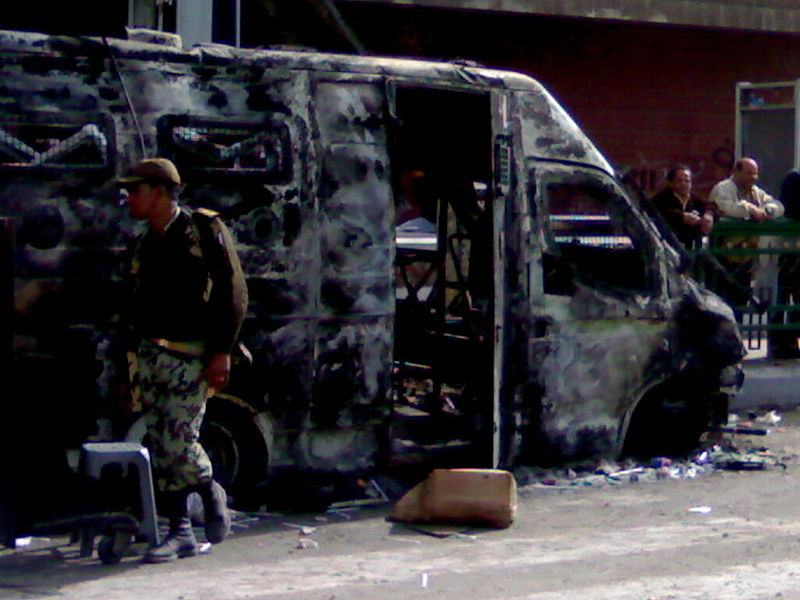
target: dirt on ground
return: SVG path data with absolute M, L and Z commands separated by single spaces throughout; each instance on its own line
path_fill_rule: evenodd
M 318 513 L 238 515 L 234 537 L 203 555 L 164 565 L 142 565 L 139 556 L 126 557 L 119 565 L 103 566 L 94 558 L 82 559 L 66 540 L 33 540 L 28 548 L 0 553 L 0 597 L 14 599 L 61 597 L 73 600 L 106 599 L 190 600 L 231 599 L 406 599 L 410 598 L 548 600 L 660 600 L 800 598 L 800 462 L 800 413 L 789 412 L 778 423 L 773 416 L 743 414 L 732 427 L 769 431 L 765 435 L 722 433 L 716 446 L 730 462 L 725 468 L 713 468 L 699 452 L 690 460 L 633 464 L 598 463 L 595 473 L 585 465 L 547 471 L 527 470 L 519 473 L 519 506 L 514 524 L 503 530 L 443 527 L 426 530 L 385 522 L 390 504 L 344 504 Z

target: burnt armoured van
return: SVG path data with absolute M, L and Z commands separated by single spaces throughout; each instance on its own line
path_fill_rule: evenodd
M 1 408 L 17 428 L 44 429 L 66 447 L 80 443 L 114 394 L 120 376 L 106 358 L 113 341 L 120 255 L 138 226 L 129 220 L 114 179 L 144 156 L 166 156 L 177 164 L 185 180 L 184 203 L 218 211 L 233 232 L 248 281 L 250 304 L 241 339 L 252 360 L 240 359 L 230 388 L 210 400 L 203 436 L 223 480 L 239 499 L 273 474 L 363 474 L 386 466 L 402 448 L 403 418 L 430 417 L 429 436 L 463 441 L 471 466 L 497 466 L 686 447 L 726 411 L 727 396 L 744 349 L 729 306 L 680 271 L 680 254 L 618 182 L 610 165 L 542 85 L 525 75 L 451 63 L 200 45 L 189 50 L 129 40 L 63 37 L 0 31 L 0 214 L 5 224 L 6 294 L 14 400 Z

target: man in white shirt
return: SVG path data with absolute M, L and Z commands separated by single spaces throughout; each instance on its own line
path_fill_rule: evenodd
M 730 217 L 750 220 L 756 222 L 761 222 L 783 216 L 784 212 L 783 204 L 756 185 L 759 175 L 758 163 L 753 158 L 743 158 L 736 162 L 733 174 L 728 178 L 717 183 L 710 192 L 709 201 L 716 203 L 721 217 Z
M 709 196 L 709 201 L 716 204 L 720 217 L 737 218 L 759 223 L 784 216 L 784 207 L 781 202 L 756 185 L 759 175 L 758 163 L 753 159 L 744 157 L 737 161 L 731 176 L 719 182 L 713 187 Z M 775 298 L 777 290 L 777 260 L 775 255 L 761 254 L 752 258 L 748 256 L 720 256 L 719 260 L 728 270 L 743 289 L 755 288 L 753 291 L 758 298 Z M 759 236 L 757 237 L 739 237 L 722 240 L 720 246 L 728 248 L 751 248 L 756 255 L 757 250 L 777 246 L 781 239 L 774 236 Z M 745 294 L 732 288 L 728 293 L 718 290 L 728 301 L 739 315 L 738 307 L 748 303 L 750 294 Z

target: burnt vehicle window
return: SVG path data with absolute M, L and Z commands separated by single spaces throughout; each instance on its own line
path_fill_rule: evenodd
M 628 217 L 627 205 L 609 187 L 590 182 L 553 182 L 546 185 L 548 213 L 548 235 L 550 239 L 550 251 L 545 254 L 545 291 L 552 294 L 567 295 L 574 293 L 576 276 L 584 281 L 626 291 L 647 292 L 651 286 L 641 243 L 642 234 L 638 232 L 634 221 Z
M 163 154 L 174 161 L 182 171 L 200 173 L 205 176 L 256 177 L 271 183 L 285 182 L 291 175 L 291 143 L 288 129 L 284 124 L 277 122 L 256 125 L 208 119 L 199 119 L 182 115 L 164 116 L 159 123 L 159 145 Z
M 0 117 L 0 170 L 13 170 L 88 171 L 105 169 L 110 165 L 108 130 L 104 123 L 69 123 L 4 121 Z

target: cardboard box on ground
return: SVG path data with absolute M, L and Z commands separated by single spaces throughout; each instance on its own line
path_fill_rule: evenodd
M 509 471 L 486 469 L 434 469 L 428 477 L 403 496 L 392 509 L 386 520 L 403 523 L 469 524 L 500 528 L 507 528 L 513 521 L 517 506 L 517 495 L 516 482 Z

